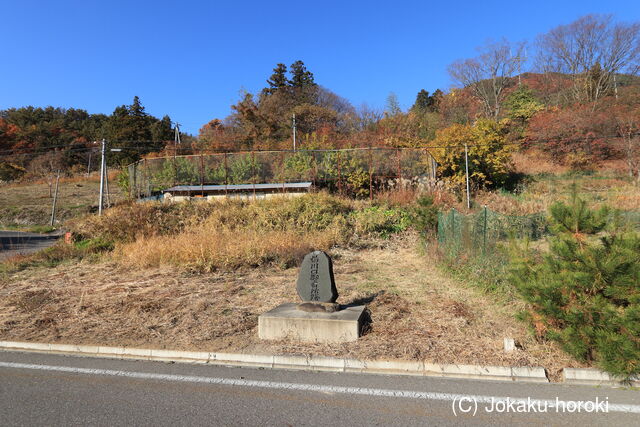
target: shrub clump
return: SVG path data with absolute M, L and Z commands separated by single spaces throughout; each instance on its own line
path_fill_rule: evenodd
M 424 237 L 426 237 L 433 233 L 437 230 L 438 218 L 438 208 L 434 203 L 433 195 L 425 195 L 418 198 L 415 205 L 409 213 L 411 222 L 418 232 Z
M 627 379 L 640 373 L 640 243 L 640 234 L 622 229 L 617 221 L 609 221 L 611 214 L 609 209 L 604 207 L 596 211 L 589 208 L 585 202 L 574 195 L 570 204 L 558 203 L 551 206 L 549 219 L 552 232 L 549 251 L 541 255 L 530 251 L 515 251 L 512 261 L 511 281 L 531 307 L 525 315 L 532 323 L 539 337 L 555 340 L 568 352 L 581 361 L 592 361 L 610 373 Z
M 328 250 L 335 246 L 351 244 L 355 239 L 366 237 L 388 238 L 391 234 L 406 231 L 414 222 L 416 227 L 431 227 L 432 202 L 426 199 L 413 207 L 388 206 L 340 198 L 322 192 L 290 199 L 278 198 L 256 201 L 229 200 L 212 203 L 201 202 L 183 203 L 130 203 L 109 210 L 101 217 L 93 216 L 71 222 L 71 230 L 82 239 L 99 239 L 113 243 L 115 247 L 114 255 L 121 263 L 142 268 L 163 265 L 171 265 L 197 271 L 230 270 L 242 267 L 252 267 L 268 264 L 284 266 L 294 265 L 308 252 L 315 249 Z

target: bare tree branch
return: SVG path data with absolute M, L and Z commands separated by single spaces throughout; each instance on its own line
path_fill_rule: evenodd
M 510 79 L 518 69 L 523 57 L 524 44 L 511 45 L 507 40 L 493 43 L 489 43 L 479 49 L 481 53 L 477 57 L 455 62 L 448 67 L 449 74 L 456 83 L 464 87 L 469 87 L 473 95 L 481 102 L 485 116 L 496 119 L 499 117 L 504 99 L 504 91 L 510 83 Z
M 610 15 L 587 15 L 567 25 L 559 26 L 540 36 L 537 43 L 539 50 L 537 62 L 542 72 L 555 72 L 569 75 L 574 79 L 573 96 L 577 101 L 595 101 L 611 92 L 614 84 L 614 75 L 620 73 L 637 74 L 640 57 L 640 23 L 613 23 Z

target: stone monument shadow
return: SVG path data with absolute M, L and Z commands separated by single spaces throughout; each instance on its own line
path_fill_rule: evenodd
M 369 294 L 367 296 L 355 299 L 350 302 L 346 304 L 341 304 L 341 307 L 349 307 L 369 304 L 374 301 L 377 297 L 384 293 L 383 291 L 379 291 L 379 292 Z

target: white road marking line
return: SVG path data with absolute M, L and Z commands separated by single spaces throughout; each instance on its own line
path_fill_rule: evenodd
M 109 376 L 142 379 L 211 384 L 229 386 L 253 387 L 286 390 L 363 395 L 381 397 L 392 397 L 446 401 L 456 401 L 461 399 L 474 400 L 478 403 L 488 403 L 509 400 L 514 403 L 531 402 L 536 405 L 545 405 L 550 408 L 555 408 L 557 403 L 564 405 L 578 404 L 578 401 L 557 401 L 553 399 L 536 399 L 457 394 L 453 393 L 427 392 L 337 386 L 293 383 L 253 380 L 162 374 L 100 369 L 83 368 L 6 362 L 0 362 L 0 367 L 18 369 L 25 369 L 61 372 L 80 374 Z M 608 412 L 640 413 L 640 405 L 608 403 Z

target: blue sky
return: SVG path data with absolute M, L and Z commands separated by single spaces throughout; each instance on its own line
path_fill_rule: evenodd
M 381 109 L 389 92 L 396 93 L 403 108 L 409 108 L 420 89 L 450 88 L 451 82 L 445 69 L 453 60 L 474 56 L 476 47 L 487 40 L 505 37 L 512 41 L 533 40 L 536 35 L 589 13 L 612 13 L 617 20 L 640 21 L 640 4 L 637 0 L 597 1 L 588 0 L 515 2 L 485 0 L 442 2 L 426 1 L 311 1 L 227 2 L 205 1 L 59 1 L 1 0 L 2 20 L 0 35 L 4 49 L 0 72 L 0 109 L 30 105 L 84 108 L 92 113 L 111 113 L 117 105 L 130 104 L 134 95 L 138 95 L 149 113 L 159 116 L 167 114 L 182 124 L 185 131 L 196 133 L 201 125 L 212 119 L 226 117 L 242 89 L 255 93 L 262 88 L 276 63 L 290 64 L 300 58 L 314 74 L 317 82 L 351 101 L 356 106 L 365 103 Z

